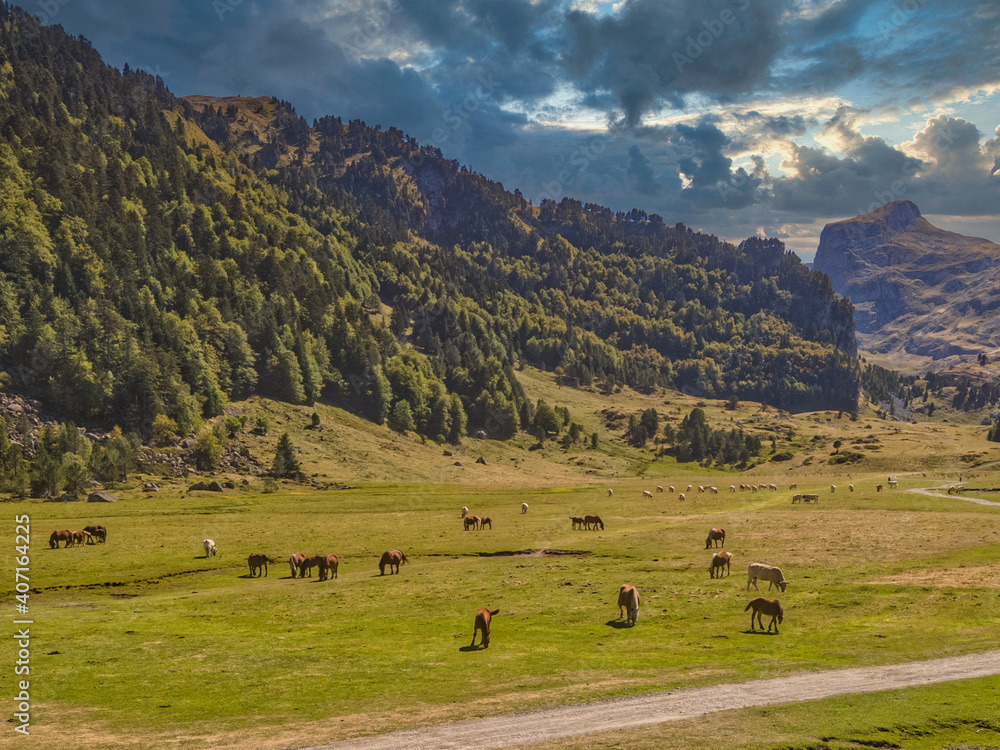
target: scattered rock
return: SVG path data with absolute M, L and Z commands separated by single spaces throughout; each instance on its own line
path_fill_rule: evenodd
M 88 502 L 101 502 L 110 503 L 117 502 L 118 500 L 117 496 L 109 492 L 104 491 L 100 491 L 89 494 Z
M 447 457 L 449 457 L 453 455 L 453 453 L 447 449 L 443 451 L 443 455 Z
M 212 481 L 208 486 L 208 490 L 215 492 L 224 492 L 224 487 L 217 481 Z
M 487 461 L 481 456 L 476 459 L 476 463 L 478 464 L 487 465 Z
M 189 488 L 189 491 L 209 491 L 210 487 L 207 483 L 203 482 L 197 482 Z
M 452 465 L 457 466 L 462 466 L 461 462 L 457 461 Z

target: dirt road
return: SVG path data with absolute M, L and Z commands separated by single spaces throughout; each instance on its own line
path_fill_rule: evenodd
M 972 497 L 961 494 L 947 494 L 946 491 L 949 485 L 939 486 L 941 487 L 917 488 L 907 489 L 907 491 L 935 497 L 942 497 L 950 499 L 960 499 L 983 505 L 1000 507 L 1000 502 L 992 501 L 980 498 Z
M 813 672 L 772 679 L 730 684 L 575 706 L 569 706 L 523 714 L 460 722 L 434 727 L 395 732 L 366 739 L 313 747 L 304 750 L 373 750 L 390 747 L 424 750 L 509 748 L 594 733 L 633 728 L 691 718 L 718 711 L 917 686 L 1000 674 L 1000 650 L 981 654 L 886 666 Z

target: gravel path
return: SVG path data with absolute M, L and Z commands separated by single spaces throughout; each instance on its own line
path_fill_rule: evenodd
M 728 684 L 576 706 L 568 706 L 528 713 L 453 723 L 440 726 L 394 732 L 366 739 L 313 747 L 302 750 L 375 750 L 379 748 L 396 747 L 412 750 L 442 750 L 506 748 L 551 741 L 593 733 L 637 728 L 654 724 L 691 718 L 718 711 L 917 686 L 1000 674 L 1000 654 L 1000 650 L 980 654 L 878 667 L 869 667 L 804 673 L 773 679 Z
M 970 497 L 963 494 L 947 494 L 946 491 L 949 485 L 945 485 L 940 487 L 918 488 L 911 488 L 906 491 L 930 496 L 941 497 L 951 499 L 960 499 L 983 505 L 1000 507 L 1000 502 L 992 501 L 980 498 Z M 940 492 L 943 488 L 944 493 Z

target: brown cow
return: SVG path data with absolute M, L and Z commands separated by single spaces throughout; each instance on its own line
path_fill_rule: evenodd
M 409 561 L 403 552 L 396 550 L 390 550 L 383 553 L 379 563 L 380 575 L 384 575 L 384 570 L 387 565 L 390 570 L 390 574 L 398 574 L 400 565 Z
M 756 616 L 762 630 L 764 629 L 761 614 L 772 616 L 766 632 L 770 632 L 772 624 L 777 635 L 778 631 L 778 623 L 783 622 L 783 610 L 778 600 L 771 600 L 763 597 L 759 597 L 750 601 L 744 611 L 753 609 L 751 616 L 751 631 L 755 631 L 755 618 Z
M 72 541 L 72 533 L 68 530 L 58 530 L 51 533 L 49 541 L 50 548 L 58 548 L 60 541 L 65 542 L 64 546 L 67 547 L 71 545 Z
M 710 566 L 710 578 L 722 577 L 722 567 L 726 568 L 726 577 L 730 572 L 730 561 L 733 555 L 725 550 L 714 553 Z
M 330 554 L 325 557 L 323 562 L 320 566 L 320 580 L 327 580 L 331 571 L 334 579 L 338 577 L 339 557 L 333 554 Z
M 260 577 L 262 572 L 266 578 L 268 571 L 268 563 L 272 564 L 277 563 L 277 559 L 271 558 L 265 554 L 261 553 L 255 553 L 248 556 L 248 565 L 251 577 L 257 576 Z
M 716 547 L 719 546 L 718 543 L 721 539 L 721 545 L 724 549 L 726 533 L 724 528 L 712 528 L 708 534 L 706 541 L 706 549 L 712 547 L 714 542 Z
M 289 557 L 289 562 L 291 573 L 291 577 L 294 578 L 297 576 L 299 566 L 305 558 L 304 553 L 294 553 Z
M 623 584 L 620 589 L 618 598 L 619 614 L 619 619 L 626 615 L 629 626 L 634 626 L 637 622 L 640 599 L 637 589 L 633 585 Z
M 488 608 L 480 608 L 476 614 L 474 622 L 474 631 L 472 641 L 470 644 L 470 648 L 475 645 L 475 639 L 478 631 L 482 633 L 481 644 L 481 648 L 488 648 L 490 640 L 490 630 L 491 618 L 499 613 L 499 609 L 490 611 Z

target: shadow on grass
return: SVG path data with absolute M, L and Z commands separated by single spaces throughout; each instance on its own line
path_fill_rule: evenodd
M 617 629 L 626 629 L 634 626 L 629 625 L 627 620 L 620 618 L 616 619 L 610 620 L 605 624 L 608 626 Z
M 740 631 L 744 634 L 759 635 L 766 635 L 771 636 L 778 635 L 778 632 L 768 632 L 765 630 L 758 631 L 756 630 L 748 630 L 744 631 Z
M 483 646 L 469 645 L 458 648 L 460 652 L 473 652 L 482 650 L 486 650 Z

